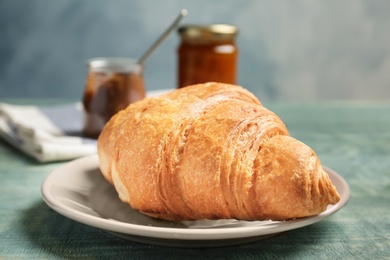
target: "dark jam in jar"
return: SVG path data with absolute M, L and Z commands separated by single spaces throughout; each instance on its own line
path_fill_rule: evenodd
M 225 83 L 236 84 L 237 71 L 238 49 L 235 40 L 238 30 L 235 26 L 225 24 L 203 25 L 188 25 L 180 27 L 178 30 L 181 40 L 178 50 L 178 88 L 184 87 L 193 84 L 209 82 L 211 81 Z
M 102 58 L 91 60 L 88 64 L 88 71 L 83 99 L 84 113 L 84 136 L 92 138 L 97 138 L 104 126 L 112 116 L 121 110 L 126 108 L 130 104 L 144 98 L 145 92 L 142 70 L 142 66 L 136 63 L 134 60 L 122 58 Z

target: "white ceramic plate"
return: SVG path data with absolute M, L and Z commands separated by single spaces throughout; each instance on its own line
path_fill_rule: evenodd
M 161 245 L 181 247 L 210 247 L 240 244 L 261 239 L 286 231 L 313 224 L 333 214 L 345 205 L 349 197 L 350 191 L 348 185 L 343 178 L 331 169 L 325 168 L 342 199 L 335 205 L 329 206 L 326 211 L 316 216 L 287 221 L 246 221 L 228 220 L 171 222 L 150 218 L 134 210 L 128 205 L 121 202 L 115 190 L 102 176 L 99 168 L 97 155 L 92 155 L 69 162 L 56 169 L 45 178 L 42 185 L 42 195 L 44 200 L 52 209 L 65 216 L 76 221 L 105 230 L 116 235 L 138 242 Z

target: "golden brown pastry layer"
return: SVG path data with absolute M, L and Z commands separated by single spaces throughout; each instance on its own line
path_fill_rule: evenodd
M 289 136 L 285 126 L 278 116 L 261 105 L 255 96 L 242 87 L 218 83 L 206 83 L 183 88 L 158 97 L 147 98 L 132 104 L 114 116 L 105 127 L 98 140 L 98 151 L 101 170 L 105 178 L 115 186 L 121 200 L 128 203 L 135 209 L 150 216 L 171 220 L 226 219 L 231 218 L 245 220 L 283 220 L 314 215 L 323 212 L 329 204 L 336 204 L 340 198 L 328 175 L 323 169 L 313 150 L 301 142 Z

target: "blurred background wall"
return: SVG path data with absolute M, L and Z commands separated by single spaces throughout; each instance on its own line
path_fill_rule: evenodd
M 338 100 L 344 99 L 363 100 L 390 99 L 390 0 L 332 0 L 322 1 L 300 0 L 245 0 L 241 1 L 231 0 L 166 0 L 162 1 L 144 0 L 64 0 L 60 1 L 46 0 L 0 0 L 0 98 L 49 97 L 79 99 L 83 93 L 86 70 L 84 61 L 95 57 L 110 56 L 139 57 L 166 28 L 182 8 L 188 8 L 189 14 L 181 23 L 230 23 L 239 26 L 238 44 L 240 49 L 239 74 L 239 84 L 250 90 L 262 100 L 293 101 Z M 162 44 L 148 60 L 144 75 L 148 89 L 174 88 L 176 84 L 176 50 L 179 39 L 175 32 Z

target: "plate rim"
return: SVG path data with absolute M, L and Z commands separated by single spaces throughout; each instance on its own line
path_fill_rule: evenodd
M 153 238 L 183 240 L 210 240 L 235 239 L 267 235 L 278 233 L 295 229 L 310 225 L 320 221 L 332 215 L 341 209 L 349 201 L 350 189 L 348 184 L 341 175 L 328 167 L 323 166 L 324 170 L 329 174 L 331 178 L 336 178 L 343 190 L 340 200 L 337 204 L 333 205 L 325 211 L 317 215 L 293 220 L 283 221 L 265 221 L 274 225 L 267 225 L 220 228 L 216 227 L 208 228 L 186 228 L 162 227 L 139 225 L 106 218 L 86 213 L 75 209 L 56 199 L 51 189 L 53 183 L 52 181 L 57 179 L 59 175 L 63 175 L 63 172 L 80 165 L 91 164 L 90 166 L 98 166 L 98 154 L 93 154 L 76 159 L 63 164 L 50 172 L 44 179 L 41 186 L 41 194 L 44 201 L 48 206 L 60 214 L 68 218 L 87 225 L 109 231 L 125 234 Z M 90 163 L 95 161 L 95 165 Z

